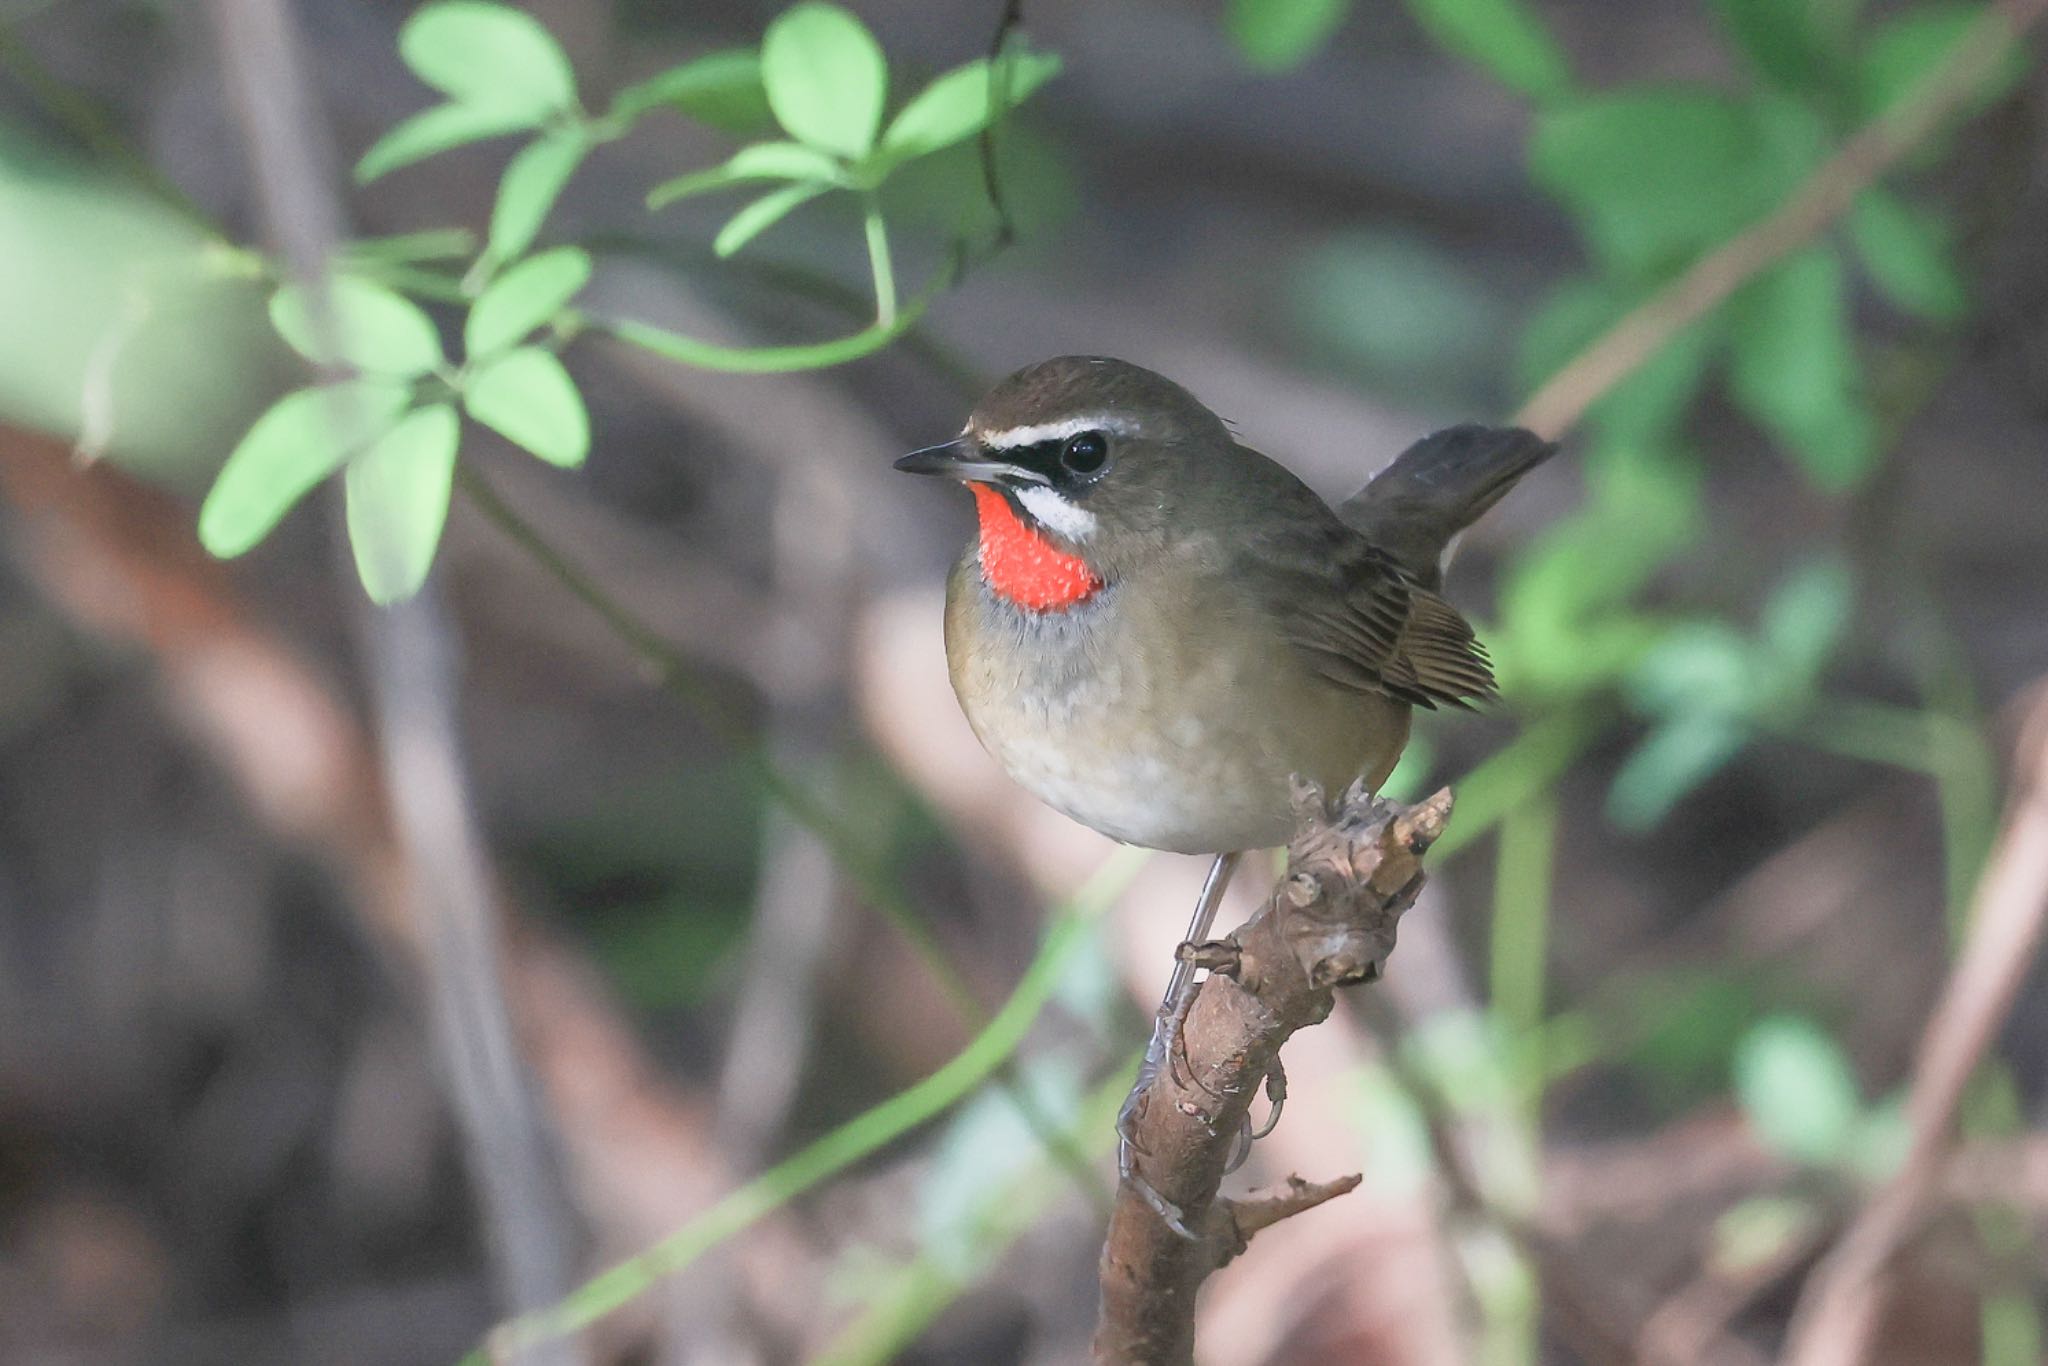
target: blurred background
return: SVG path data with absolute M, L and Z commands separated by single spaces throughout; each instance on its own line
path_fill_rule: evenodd
M 2026 43 L 1996 52 L 1881 180 L 1826 164 L 1860 126 L 1914 106 L 1986 9 L 1921 0 L 1410 0 L 1410 4 L 1029 0 L 1020 32 L 1064 65 L 995 130 L 1006 248 L 971 138 L 905 164 L 880 189 L 904 305 L 938 286 L 915 326 L 875 331 L 861 196 L 825 195 L 726 257 L 711 246 L 742 199 L 714 190 L 649 213 L 647 191 L 773 133 L 754 74 L 608 124 L 524 236 L 590 252 L 589 331 L 555 338 L 592 433 L 582 469 L 553 469 L 483 423 L 463 427 L 459 488 L 425 593 L 394 610 L 364 600 L 332 480 L 241 559 L 211 559 L 194 532 L 200 499 L 257 414 L 312 373 L 271 328 L 264 303 L 310 234 L 272 193 L 295 176 L 361 273 L 420 301 L 453 349 L 486 236 L 515 257 L 501 177 L 529 131 L 466 143 L 357 185 L 348 170 L 384 133 L 437 100 L 388 0 L 4 0 L 0 20 L 0 1358 L 10 1362 L 455 1362 L 498 1323 L 681 1231 L 662 1256 L 577 1299 L 577 1331 L 532 1359 L 605 1362 L 1068 1362 L 1086 1356 L 1112 1160 L 1109 1127 L 1203 865 L 1121 852 L 1015 790 L 975 746 L 943 678 L 940 586 L 973 525 L 966 496 L 888 470 L 894 454 L 953 434 L 984 385 L 1047 354 L 1110 353 L 1170 374 L 1328 496 L 1346 495 L 1409 441 L 1452 420 L 1501 421 L 1605 327 L 1819 177 L 1846 188 L 1842 217 L 1753 261 L 1732 295 L 1568 413 L 1564 449 L 1469 535 L 1449 585 L 1500 663 L 1502 706 L 1421 720 L 1397 792 L 1454 784 L 1460 809 L 1386 977 L 1291 1045 L 1288 1113 L 1233 1184 L 1364 1171 L 1359 1191 L 1267 1233 L 1204 1292 L 1205 1363 L 1771 1361 L 1830 1247 L 1911 1145 L 1905 1090 L 1986 864 L 2048 656 L 2048 81 Z M 2030 1363 L 2042 1359 L 2048 1009 L 2033 972 L 1965 1090 L 1928 1202 L 1875 1301 L 1877 1361 Z M 779 4 L 536 3 L 591 112 L 681 62 L 759 46 Z M 1002 6 L 853 0 L 887 57 L 891 103 L 991 48 Z M 737 347 L 855 338 L 841 366 L 664 355 L 601 324 L 624 316 Z

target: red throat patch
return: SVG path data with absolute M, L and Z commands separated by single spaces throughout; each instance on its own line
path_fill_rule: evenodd
M 1026 610 L 1039 612 L 1063 610 L 1089 598 L 1104 585 L 1082 559 L 1062 552 L 1020 517 L 1007 498 L 988 484 L 970 483 L 979 516 L 981 573 L 991 589 L 999 596 Z

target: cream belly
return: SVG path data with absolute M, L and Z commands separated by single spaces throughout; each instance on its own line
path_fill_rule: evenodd
M 990 594 L 970 553 L 948 582 L 947 651 L 955 690 L 976 736 L 1019 784 L 1062 813 L 1119 841 L 1176 852 L 1211 853 L 1278 845 L 1292 835 L 1290 776 L 1298 773 L 1333 789 L 1363 774 L 1376 785 L 1390 771 L 1408 735 L 1407 707 L 1389 699 L 1340 688 L 1313 673 L 1261 617 L 1221 598 L 1200 603 L 1201 639 L 1191 641 L 1129 605 L 1119 584 L 1066 611 L 1031 614 Z

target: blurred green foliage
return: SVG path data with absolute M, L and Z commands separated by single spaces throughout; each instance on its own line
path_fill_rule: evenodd
M 1976 877 L 1995 788 L 1979 718 L 1956 710 L 1967 684 L 1930 688 L 1920 708 L 1871 705 L 1834 690 L 1838 654 L 1883 659 L 1891 643 L 1857 638 L 1865 577 L 1844 553 L 1822 548 L 1786 565 L 1756 557 L 1744 527 L 1708 520 L 1707 459 L 1693 436 L 1695 411 L 1710 401 L 1732 406 L 1788 461 L 1787 500 L 1851 500 L 1870 486 L 1913 399 L 1878 394 L 1859 320 L 1872 302 L 1897 313 L 1887 326 L 1921 354 L 1940 356 L 1973 303 L 1950 209 L 1919 192 L 1871 184 L 1831 232 L 1775 260 L 1600 396 L 1568 443 L 1585 480 L 1580 507 L 1508 557 L 1487 641 L 1524 733 L 1457 782 L 1460 812 L 1439 859 L 1498 825 L 1488 1030 L 1460 1020 L 1461 1053 L 1425 1050 L 1408 1059 L 1410 1077 L 1499 1129 L 1528 1117 L 1523 1091 L 1596 1058 L 1640 1073 L 1667 1106 L 1730 1087 L 1762 1140 L 1791 1162 L 1848 1183 L 1877 1180 L 1898 1160 L 1905 1131 L 1897 1103 L 1866 1105 L 1839 1042 L 1811 1017 L 1772 1013 L 1771 985 L 1707 968 L 1682 981 L 1648 980 L 1627 1008 L 1552 1017 L 1543 1001 L 1555 784 L 1596 741 L 1620 728 L 1630 746 L 1610 776 L 1605 812 L 1624 835 L 1651 831 L 1761 736 L 1931 775 L 1943 818 L 1948 897 L 1959 907 Z M 1874 11 L 1832 0 L 1711 0 L 1732 79 L 1584 87 L 1531 2 L 1408 0 L 1409 14 L 1432 40 L 1529 103 L 1528 177 L 1563 212 L 1584 248 L 1584 269 L 1551 285 L 1522 328 L 1518 382 L 1530 391 L 1708 255 L 1771 217 L 1860 129 L 1909 102 L 1988 12 L 1982 4 L 1917 3 Z M 1346 230 L 1295 269 L 1295 318 L 1317 351 L 1366 384 L 1440 407 L 1484 353 L 1476 286 L 1427 248 L 1404 259 L 1387 229 Z M 1270 71 L 1307 60 L 1338 30 L 1347 6 L 1235 0 L 1228 27 L 1249 65 Z M 1724 1259 L 1759 1263 L 1811 1231 L 1822 1212 L 1804 1194 L 1733 1209 L 1719 1233 Z M 1985 1292 L 1985 1339 L 2027 1344 L 2042 1338 L 2030 1297 Z M 1513 1360 L 1533 1357 L 1534 1311 L 1506 1294 L 1485 1312 L 1524 1319 L 1488 1339 Z M 1514 1194 L 1539 1139 L 1532 1126 L 1526 1150 L 1497 1152 L 1480 1181 Z M 2015 48 L 1968 107 L 1979 111 L 2011 89 L 2025 65 Z M 1907 171 L 1941 160 L 1946 131 L 1914 150 Z M 1403 772 L 1403 792 L 1419 790 L 1428 762 Z M 1704 582 L 1713 596 L 1681 597 L 1681 582 Z M 1990 1212 L 1978 1220 L 1988 1246 L 1998 1245 Z
M 1059 71 L 1058 58 L 1018 48 L 963 64 L 929 82 L 886 121 L 890 71 L 879 45 L 857 17 L 837 5 L 804 0 L 770 23 L 758 52 L 714 51 L 620 91 L 602 116 L 583 109 L 573 69 L 556 41 L 532 16 L 492 0 L 435 0 L 402 26 L 398 53 L 413 73 L 447 100 L 401 123 L 365 152 L 355 171 L 363 183 L 465 144 L 517 134 L 528 138 L 503 169 L 482 251 L 459 277 L 440 273 L 398 245 L 353 253 L 318 291 L 287 284 L 272 297 L 271 318 L 280 336 L 326 378 L 282 397 L 232 451 L 200 515 L 201 541 L 218 556 L 239 555 L 259 543 L 310 490 L 338 469 L 345 472 L 349 533 L 363 587 L 380 604 L 407 599 L 426 581 L 445 521 L 461 437 L 460 412 L 547 463 L 574 469 L 586 460 L 593 436 L 580 388 L 555 353 L 591 322 L 570 306 L 593 269 L 584 250 L 568 246 L 527 254 L 582 160 L 650 114 L 672 111 L 724 130 L 758 133 L 771 115 L 787 138 L 748 143 L 722 165 L 673 179 L 649 195 L 650 206 L 740 184 L 776 186 L 733 214 L 712 244 L 719 258 L 733 255 L 806 203 L 839 190 L 858 197 L 873 286 L 875 324 L 839 342 L 761 349 L 719 347 L 626 319 L 597 325 L 679 363 L 766 373 L 848 361 L 891 342 L 921 311 L 924 299 L 901 303 L 880 189 L 900 169 L 972 139 Z M 444 355 L 433 319 L 413 296 L 466 307 L 461 361 Z M 425 234 L 436 255 L 447 234 Z
M 4 124 L 0 128 L 0 313 L 35 324 L 0 328 L 0 406 L 13 420 L 41 430 L 76 434 L 84 455 L 111 455 L 136 472 L 175 486 L 191 488 L 253 417 L 278 350 L 262 319 L 262 272 L 252 257 L 219 244 L 182 212 L 127 179 L 83 168 Z

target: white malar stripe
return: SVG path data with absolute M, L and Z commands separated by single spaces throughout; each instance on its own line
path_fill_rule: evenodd
M 1069 541 L 1079 543 L 1091 537 L 1097 528 L 1097 520 L 1093 514 L 1078 506 L 1050 487 L 1039 485 L 1030 485 L 1015 490 L 1017 497 L 1027 511 L 1041 524 Z
M 1129 434 L 1133 427 L 1124 419 L 1105 414 L 1067 418 L 1058 421 L 1011 428 L 999 431 L 978 433 L 978 440 L 985 449 L 995 452 L 1031 446 L 1045 441 L 1062 440 L 1089 431 L 1104 431 L 1120 434 Z

